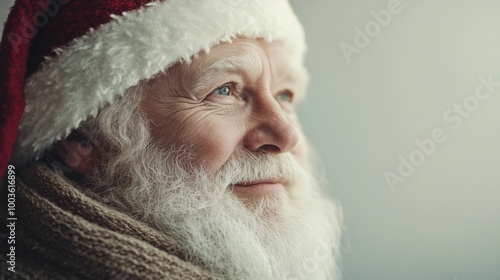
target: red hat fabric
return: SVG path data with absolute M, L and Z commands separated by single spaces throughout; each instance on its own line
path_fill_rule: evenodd
M 1 104 L 0 123 L 0 170 L 5 171 L 9 161 L 19 166 L 36 159 L 54 142 L 65 137 L 83 121 L 142 80 L 150 78 L 180 61 L 189 62 L 192 56 L 203 50 L 208 51 L 213 45 L 233 39 L 237 36 L 283 41 L 294 54 L 291 58 L 293 63 L 302 64 L 305 50 L 305 42 L 303 30 L 287 0 L 257 0 L 253 1 L 231 0 L 169 0 L 165 1 L 119 0 L 20 0 L 15 3 L 6 22 L 0 46 L 0 100 Z

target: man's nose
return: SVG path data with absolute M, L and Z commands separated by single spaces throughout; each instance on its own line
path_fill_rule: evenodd
M 276 99 L 270 94 L 265 97 L 255 101 L 251 117 L 249 121 L 249 130 L 246 135 L 244 143 L 246 148 L 253 152 L 282 153 L 290 151 L 296 146 L 299 140 L 299 135 L 297 129 L 282 108 Z

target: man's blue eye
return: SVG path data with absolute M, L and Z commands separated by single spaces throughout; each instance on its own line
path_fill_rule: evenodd
M 284 91 L 278 94 L 280 95 L 278 96 L 280 100 L 288 102 L 292 102 L 293 96 L 294 95 L 290 92 L 288 91 Z
M 213 91 L 214 94 L 226 96 L 230 95 L 231 91 L 230 87 L 228 86 L 223 86 L 219 88 L 218 88 Z

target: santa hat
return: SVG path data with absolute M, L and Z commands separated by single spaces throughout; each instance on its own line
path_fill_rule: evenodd
M 305 45 L 303 30 L 287 0 L 172 0 L 158 1 L 136 0 L 18 0 L 13 6 L 5 26 L 0 47 L 0 100 L 1 104 L 0 123 L 0 170 L 5 171 L 9 161 L 19 165 L 35 160 L 56 141 L 65 137 L 83 121 L 90 116 L 95 116 L 100 108 L 125 93 L 127 89 L 181 61 L 190 61 L 191 57 L 201 51 L 208 51 L 213 45 L 233 39 L 237 36 L 283 41 L 293 54 L 292 63 L 302 64 Z

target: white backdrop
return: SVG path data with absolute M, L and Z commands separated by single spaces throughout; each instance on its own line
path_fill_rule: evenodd
M 307 100 L 301 110 L 306 132 L 323 157 L 331 192 L 343 203 L 346 228 L 344 242 L 344 279 L 404 280 L 500 280 L 500 164 L 500 30 L 500 1 L 415 0 L 408 1 L 373 0 L 357 1 L 327 0 L 303 1 L 294 0 L 293 4 L 306 29 L 310 48 L 307 63 L 313 77 Z M 395 185 L 392 191 L 384 175 L 387 171 L 400 177 L 398 166 L 406 160 L 412 165 L 401 168 L 401 178 L 389 180 Z M 477 78 L 490 76 L 497 83 L 489 97 L 487 88 Z M 414 143 L 431 137 L 438 128 L 434 150 L 429 142 L 422 150 Z M 474 95 L 477 87 L 482 101 Z
M 307 135 L 322 157 L 329 182 L 328 191 L 343 204 L 346 228 L 343 241 L 343 274 L 345 280 L 500 280 L 500 179 L 498 175 L 500 148 L 500 2 L 492 0 L 460 1 L 396 0 L 315 0 L 307 1 L 291 0 L 306 30 L 309 46 L 307 64 L 312 76 L 308 99 L 301 106 L 300 113 Z M 12 0 L 0 2 L 0 16 L 4 19 Z

